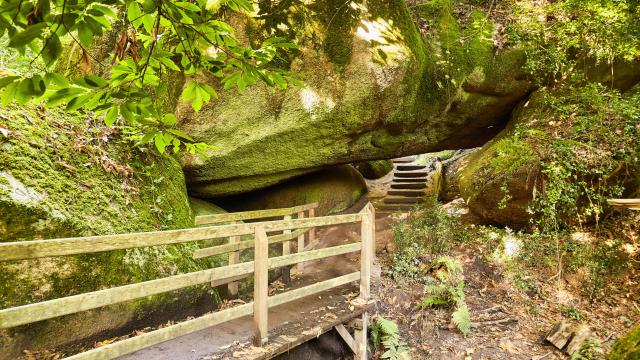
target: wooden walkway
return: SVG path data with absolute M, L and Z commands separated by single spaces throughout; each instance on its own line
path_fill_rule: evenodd
M 335 328 L 359 360 L 367 358 L 366 340 L 372 263 L 375 252 L 375 214 L 372 204 L 367 204 L 359 213 L 315 218 L 316 203 L 298 207 L 203 216 L 195 219 L 199 228 L 142 233 L 0 243 L 0 261 L 18 260 L 116 250 L 224 238 L 228 238 L 228 243 L 194 251 L 194 259 L 228 253 L 228 266 L 184 274 L 0 310 L 0 328 L 9 328 L 205 283 L 215 286 L 228 283 L 230 292 L 237 293 L 237 281 L 253 275 L 253 301 L 198 317 L 71 356 L 69 359 L 268 359 Z M 312 279 L 302 276 L 291 284 L 290 267 L 310 261 L 322 261 L 340 256 L 352 256 L 359 253 L 355 266 L 341 266 L 342 274 L 327 270 Z M 317 249 L 316 227 L 355 224 L 360 224 L 360 241 Z M 282 270 L 282 280 L 291 286 L 284 292 L 269 294 L 268 271 L 278 268 Z M 245 249 L 254 249 L 254 261 L 239 263 L 239 252 Z M 362 317 L 352 334 L 344 325 L 357 317 Z M 282 255 L 269 258 L 269 247 L 280 246 Z M 282 216 L 282 220 L 254 221 Z M 253 235 L 252 240 L 244 240 L 248 235 Z M 238 223 L 247 220 L 256 222 Z

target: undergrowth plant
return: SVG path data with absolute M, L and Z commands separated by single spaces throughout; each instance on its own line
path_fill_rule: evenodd
M 375 346 L 383 346 L 384 352 L 380 357 L 381 359 L 400 360 L 407 360 L 412 359 L 407 345 L 400 339 L 399 329 L 396 323 L 379 315 L 374 318 L 370 327 L 372 339 Z
M 407 218 L 398 221 L 392 226 L 396 249 L 393 255 L 393 262 L 392 277 L 407 277 L 420 280 L 420 274 L 417 267 L 424 259 L 428 262 L 437 256 L 445 254 L 455 241 L 468 238 L 457 217 L 451 215 L 442 206 L 435 197 L 431 197 L 409 214 Z
M 453 305 L 452 321 L 461 332 L 466 336 L 470 333 L 471 323 L 469 310 L 465 300 L 463 270 L 462 264 L 459 261 L 446 256 L 442 256 L 433 263 L 430 272 L 430 276 L 427 277 L 427 284 L 425 289 L 427 294 L 422 300 L 420 307 L 448 306 Z

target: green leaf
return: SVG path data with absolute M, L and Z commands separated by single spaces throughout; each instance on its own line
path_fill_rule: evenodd
M 12 83 L 17 79 L 19 79 L 19 76 L 6 76 L 1 78 L 0 79 L 0 89 L 1 89 L 7 86 Z
M 452 315 L 452 320 L 453 322 L 463 334 L 466 337 L 470 331 L 471 327 L 471 323 L 469 311 L 466 303 L 460 303 Z
M 48 27 L 48 24 L 43 22 L 32 25 L 28 27 L 23 31 L 12 36 L 10 38 L 8 46 L 11 47 L 23 47 L 38 37 L 42 35 L 43 30 Z
M 99 4 L 95 3 L 93 5 L 93 9 L 97 10 L 103 14 L 110 17 L 115 18 L 117 17 L 116 13 L 109 7 Z
M 161 63 L 171 70 L 178 71 L 180 71 L 180 69 L 170 58 L 164 57 L 162 57 L 158 59 L 160 62 Z
M 118 114 L 118 107 L 113 106 L 109 109 L 106 114 L 104 120 L 106 125 L 108 126 L 112 126 L 115 122 L 117 118 Z
M 155 146 L 159 153 L 164 154 L 165 150 L 167 144 L 165 143 L 164 138 L 161 133 L 157 133 L 154 138 L 154 142 Z
M 45 46 L 42 52 L 42 57 L 46 65 L 49 66 L 51 65 L 59 58 L 63 51 L 62 44 L 57 34 L 51 34 L 49 38 L 45 42 Z
M 75 87 L 71 88 L 64 88 L 57 91 L 47 98 L 47 105 L 51 107 L 56 106 L 77 96 L 86 92 L 86 90 L 80 88 Z
M 127 16 L 129 20 L 134 27 L 138 28 L 142 22 L 142 12 L 137 2 L 133 1 L 135 2 L 130 3 L 127 10 Z
M 168 129 L 167 131 L 177 136 L 178 137 L 185 139 L 192 142 L 194 141 L 194 139 L 185 133 L 179 130 L 175 129 Z
M 151 14 L 145 14 L 142 18 L 142 22 L 144 27 L 148 34 L 152 34 L 155 23 L 155 19 L 153 15 Z
M 93 34 L 88 25 L 83 21 L 82 21 L 78 23 L 77 31 L 78 37 L 82 45 L 86 47 L 91 47 L 91 46 L 93 42 Z
M 8 85 L 5 88 L 2 94 L 2 105 L 6 107 L 9 104 L 15 99 L 19 82 L 13 82 Z
M 174 114 L 168 113 L 162 117 L 161 122 L 166 126 L 172 126 L 176 124 L 177 122 L 177 120 Z
M 196 5 L 192 3 L 186 2 L 176 2 L 175 5 L 187 10 L 195 12 L 199 12 L 201 9 Z

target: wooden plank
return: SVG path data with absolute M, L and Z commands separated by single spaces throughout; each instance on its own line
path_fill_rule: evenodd
M 102 360 L 113 359 L 138 350 L 197 331 L 222 323 L 245 316 L 250 315 L 253 310 L 253 303 L 248 303 L 239 306 L 210 314 L 153 331 L 81 353 L 67 358 L 71 360 Z
M 360 276 L 360 272 L 354 272 L 349 274 L 327 280 L 283 293 L 269 297 L 268 304 L 270 308 L 308 296 L 312 295 L 352 282 L 357 281 Z
M 67 359 L 80 360 L 97 360 L 112 359 L 169 340 L 228 321 L 249 315 L 253 312 L 254 303 L 250 302 L 239 306 L 210 314 L 147 333 L 128 339 L 120 341 L 73 356 Z M 276 306 L 308 296 L 358 280 L 359 272 L 350 274 L 318 283 L 267 298 L 269 307 Z
M 622 207 L 634 210 L 640 210 L 640 199 L 608 199 L 607 201 L 610 205 L 618 207 Z
M 212 256 L 245 249 L 253 248 L 255 244 L 255 239 L 252 239 L 234 243 L 225 244 L 196 250 L 193 254 L 193 258 L 196 259 Z M 297 229 L 288 234 L 282 234 L 269 237 L 269 244 L 277 243 L 293 239 L 304 234 L 311 229 Z
M 268 261 L 268 254 L 269 250 L 268 243 L 268 238 L 263 227 L 256 227 L 255 232 L 256 244 L 255 248 L 254 271 L 254 304 L 253 308 L 255 332 L 255 346 L 261 346 L 267 343 L 268 339 L 268 270 L 269 266 Z
M 290 268 L 286 267 L 282 270 L 282 280 L 284 284 L 289 284 L 290 282 Z M 291 253 L 291 241 L 287 240 L 282 243 L 282 255 L 287 255 Z M 284 230 L 282 235 L 289 236 L 291 236 L 292 231 L 288 229 Z M 291 215 L 286 215 L 283 220 L 289 220 L 292 218 Z
M 196 216 L 195 219 L 195 225 L 199 225 L 212 224 L 233 221 L 251 220 L 255 219 L 277 217 L 294 214 L 298 212 L 315 208 L 319 205 L 316 203 L 312 203 L 308 204 L 286 208 L 273 209 L 257 210 L 241 212 L 208 215 Z
M 299 253 L 296 253 L 285 256 L 277 257 L 269 259 L 269 269 L 291 265 L 301 262 L 313 260 L 355 252 L 361 249 L 361 243 L 352 243 L 343 245 Z
M 13 242 L 0 244 L 0 261 L 16 260 L 45 257 L 90 253 L 123 249 L 172 244 L 240 235 L 252 234 L 256 226 L 263 226 L 266 232 L 279 231 L 287 229 L 297 229 L 357 222 L 361 219 L 361 214 L 345 214 L 318 218 L 283 220 L 277 221 L 202 227 L 198 228 L 137 233 L 56 239 Z
M 370 283 L 372 259 L 372 254 L 371 247 L 373 234 L 371 232 L 372 228 L 371 214 L 367 206 L 366 214 L 363 217 L 361 224 L 361 267 L 360 296 L 361 299 L 365 300 L 369 300 L 370 296 Z
M 349 332 L 348 331 L 343 324 L 339 324 L 334 327 L 340 336 L 356 356 L 359 352 L 359 348 L 356 342 Z
M 228 253 L 228 265 L 232 265 L 236 264 L 240 262 L 240 251 L 236 251 Z M 233 296 L 237 296 L 239 287 L 238 281 L 234 281 L 228 283 L 227 287 L 230 295 Z M 230 236 L 229 239 L 229 244 L 236 244 L 240 242 L 240 236 Z M 212 281 L 212 286 L 217 286 L 213 283 Z
M 0 310 L 0 328 L 7 328 L 83 311 L 175 290 L 186 287 L 214 281 L 220 281 L 242 275 L 246 276 L 253 272 L 253 262 L 245 263 L 184 274 L 97 291 L 26 305 Z

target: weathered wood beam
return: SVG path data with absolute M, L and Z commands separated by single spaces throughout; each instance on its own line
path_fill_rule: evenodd
M 267 343 L 268 339 L 268 285 L 268 271 L 269 267 L 268 260 L 268 254 L 269 250 L 268 243 L 268 238 L 265 231 L 262 227 L 256 227 L 255 232 L 256 245 L 255 246 L 254 273 L 254 293 L 253 291 L 254 301 L 253 312 L 255 331 L 255 346 L 261 346 Z
M 195 216 L 195 224 L 198 225 L 212 224 L 233 221 L 239 221 L 256 219 L 265 218 L 278 217 L 295 214 L 300 211 L 304 211 L 316 208 L 319 205 L 316 203 L 302 205 L 288 208 L 286 208 L 259 210 L 240 212 L 209 215 Z
M 238 242 L 225 244 L 196 250 L 193 254 L 193 259 L 198 259 L 206 257 L 213 256 L 230 252 L 253 248 L 255 243 L 255 238 L 250 240 L 247 240 Z M 282 234 L 269 237 L 269 244 L 277 243 L 293 239 L 310 230 L 310 228 L 302 229 L 295 230 L 289 234 Z

